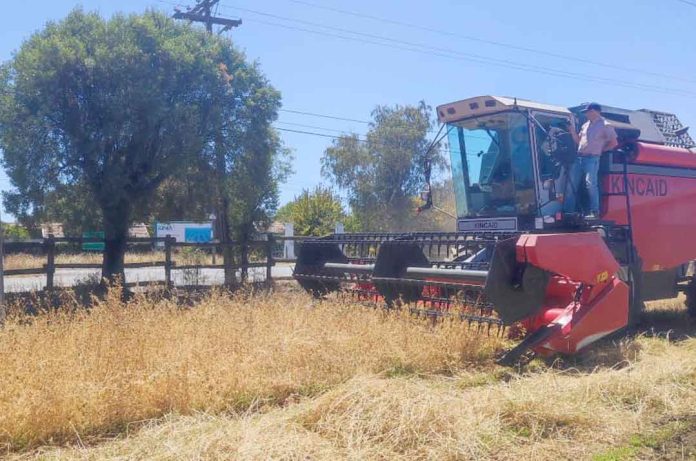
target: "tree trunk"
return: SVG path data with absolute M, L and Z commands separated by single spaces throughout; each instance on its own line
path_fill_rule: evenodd
M 232 246 L 228 245 L 231 241 L 229 219 L 229 203 L 225 184 L 228 176 L 226 160 L 226 154 L 221 130 L 216 133 L 215 144 L 216 196 L 217 205 L 216 216 L 216 223 L 218 239 L 222 245 L 222 249 L 224 272 L 224 285 L 231 288 L 237 284 L 235 264 L 234 263 L 234 250 Z
M 234 262 L 234 250 L 232 246 L 228 245 L 231 240 L 230 235 L 228 216 L 228 203 L 226 197 L 219 197 L 216 218 L 216 233 L 221 244 L 223 244 L 222 249 L 224 272 L 224 286 L 231 287 L 235 286 L 237 282 Z
M 130 207 L 127 203 L 103 209 L 105 236 L 105 246 L 103 255 L 102 274 L 102 278 L 111 283 L 125 283 L 125 277 L 124 260 L 127 244 L 130 214 Z

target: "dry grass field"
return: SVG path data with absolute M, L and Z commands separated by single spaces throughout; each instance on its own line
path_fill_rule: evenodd
M 478 335 L 459 322 L 434 325 L 411 317 L 332 301 L 315 302 L 301 293 L 280 293 L 272 297 L 210 296 L 192 308 L 182 308 L 170 301 L 139 298 L 124 306 L 116 293 L 90 311 L 70 310 L 31 317 L 15 316 L 0 333 L 0 440 L 6 457 L 20 459 L 322 459 L 584 459 L 607 460 L 640 459 L 694 459 L 696 455 L 696 340 L 687 336 L 696 330 L 672 301 L 655 304 L 649 317 L 662 330 L 679 327 L 671 336 L 646 334 L 605 342 L 576 359 L 553 364 L 537 360 L 520 370 L 495 366 L 494 357 L 506 345 L 503 339 Z
M 42 268 L 47 262 L 46 257 L 37 255 L 25 254 L 14 254 L 6 255 L 4 261 L 4 269 L 10 269 Z M 85 253 L 58 253 L 54 261 L 58 264 L 102 264 L 102 253 Z M 146 253 L 126 253 L 126 263 L 132 263 L 158 261 L 164 261 L 164 254 L 156 252 L 150 252 Z

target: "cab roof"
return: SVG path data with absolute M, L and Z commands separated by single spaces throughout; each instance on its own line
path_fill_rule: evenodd
M 646 109 L 632 110 L 618 108 L 603 105 L 602 115 L 618 130 L 631 131 L 631 139 L 645 142 L 689 149 L 696 149 L 696 143 L 687 132 L 688 128 L 684 126 L 675 114 Z M 438 119 L 440 123 L 449 123 L 467 119 L 515 109 L 532 110 L 563 115 L 575 114 L 581 123 L 585 120 L 580 112 L 581 106 L 569 108 L 541 103 L 520 98 L 497 96 L 479 96 L 437 106 Z
M 527 109 L 564 114 L 570 114 L 570 111 L 564 107 L 546 104 L 518 98 L 498 96 L 479 96 L 450 103 L 444 104 L 437 107 L 438 119 L 440 123 L 445 123 L 452 122 L 472 117 L 484 115 L 514 109 Z

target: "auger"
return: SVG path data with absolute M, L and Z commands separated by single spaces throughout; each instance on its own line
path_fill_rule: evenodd
M 693 261 L 696 257 L 696 154 L 693 141 L 675 115 L 662 112 L 605 108 L 603 114 L 619 135 L 619 147 L 601 156 L 601 215 L 588 219 L 579 209 L 564 213 L 562 204 L 570 183 L 563 178 L 576 153 L 566 131 L 572 116 L 583 121 L 579 107 L 570 109 L 512 98 L 481 96 L 437 107 L 442 135 L 433 145 L 447 138 L 457 210 L 457 232 L 337 234 L 301 242 L 293 275 L 304 289 L 318 297 L 342 290 L 359 300 L 383 303 L 388 308 L 409 309 L 412 313 L 435 319 L 448 317 L 459 319 L 487 332 L 510 332 L 523 340 L 503 357 L 502 363 L 514 363 L 529 350 L 541 355 L 574 354 L 607 335 L 639 323 L 644 301 L 674 297 L 684 291 L 689 312 L 696 316 L 696 284 Z M 427 207 L 433 205 L 428 191 L 423 197 Z M 575 191 L 582 205 L 583 190 Z

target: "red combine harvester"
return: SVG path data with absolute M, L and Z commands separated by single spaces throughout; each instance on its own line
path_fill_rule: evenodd
M 457 317 L 486 330 L 509 331 L 524 335 L 521 343 L 502 358 L 503 363 L 514 363 L 529 350 L 541 355 L 574 354 L 600 338 L 639 322 L 644 301 L 674 297 L 685 291 L 689 312 L 696 316 L 696 284 L 693 261 L 696 257 L 696 154 L 693 141 L 675 115 L 647 110 L 635 111 L 606 107 L 602 113 L 619 135 L 619 148 L 602 156 L 600 174 L 602 196 L 600 217 L 586 220 L 582 212 L 562 213 L 564 160 L 568 147 L 558 135 L 573 117 L 583 122 L 579 107 L 570 109 L 510 98 L 481 96 L 437 107 L 442 136 L 448 140 L 457 210 L 457 233 L 337 234 L 301 243 L 294 276 L 306 290 L 319 297 L 338 290 L 351 292 L 358 299 L 384 302 L 389 307 L 411 309 L 413 313 L 433 317 Z

